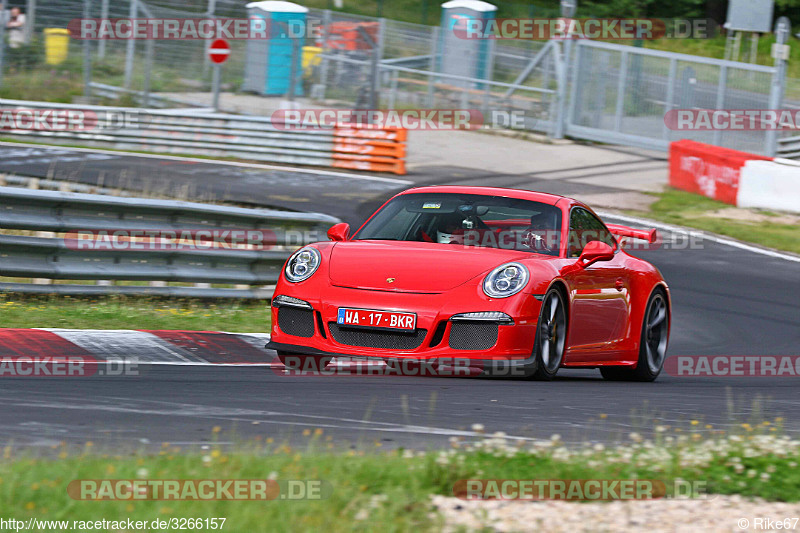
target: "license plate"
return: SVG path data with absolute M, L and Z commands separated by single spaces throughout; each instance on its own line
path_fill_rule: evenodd
M 411 331 L 416 328 L 416 316 L 414 313 L 359 309 L 345 308 L 339 308 L 338 312 L 337 323 L 344 326 L 355 326 L 373 328 L 398 329 Z

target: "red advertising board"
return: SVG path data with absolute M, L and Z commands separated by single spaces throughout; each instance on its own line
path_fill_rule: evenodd
M 669 159 L 669 180 L 672 187 L 706 196 L 729 204 L 736 205 L 740 174 L 741 169 L 747 160 L 772 160 L 773 158 L 738 151 L 688 140 L 683 140 L 671 143 Z

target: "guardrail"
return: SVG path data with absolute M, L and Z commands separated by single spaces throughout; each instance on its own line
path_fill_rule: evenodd
M 92 117 L 83 127 L 59 130 L 37 127 L 28 121 L 31 127 L 20 128 L 20 121 L 0 123 L 3 135 L 24 138 L 34 137 L 41 141 L 56 144 L 73 144 L 129 150 L 217 157 L 232 157 L 250 160 L 405 174 L 406 129 L 359 128 L 346 125 L 332 129 L 294 129 L 291 124 L 275 123 L 267 117 L 235 115 L 186 109 L 162 110 L 5 100 L 0 99 L 0 112 L 28 110 L 69 112 L 81 112 Z
M 789 159 L 800 159 L 800 136 L 791 136 L 789 137 L 783 137 L 778 139 L 778 144 L 776 157 L 779 157 Z
M 0 237 L 0 276 L 33 279 L 34 283 L 0 282 L 0 291 L 83 295 L 102 294 L 144 294 L 195 297 L 269 298 L 272 291 L 269 286 L 277 281 L 283 264 L 295 248 L 313 241 L 324 240 L 327 229 L 340 220 L 327 215 L 262 209 L 250 209 L 176 201 L 22 189 L 13 187 L 0 187 L 0 229 L 6 230 Z M 197 230 L 216 231 L 259 230 L 252 233 L 263 235 L 261 245 L 228 242 L 223 244 L 186 246 L 186 235 L 197 235 Z M 98 280 L 98 285 L 52 284 L 53 280 Z M 90 247 L 78 235 L 96 236 L 109 234 L 109 241 L 95 240 Z M 150 286 L 136 285 L 113 285 L 110 280 L 151 282 Z M 196 286 L 166 286 L 168 282 L 192 283 Z M 35 236 L 8 233 L 8 229 L 19 233 L 38 232 Z M 147 240 L 146 232 L 159 236 L 157 240 Z M 209 286 L 210 284 L 237 285 L 233 288 Z
M 141 91 L 119 87 L 101 83 L 93 82 L 90 84 L 92 96 L 116 100 L 124 96 L 131 96 L 140 106 L 151 108 L 174 108 L 177 106 L 183 106 L 191 108 L 207 108 L 201 103 L 174 97 L 167 97 L 156 93 Z

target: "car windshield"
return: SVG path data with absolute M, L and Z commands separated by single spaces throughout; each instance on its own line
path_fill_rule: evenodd
M 526 200 L 496 196 L 464 194 L 426 193 L 400 195 L 386 205 L 367 222 L 352 239 L 357 240 L 389 240 L 427 242 L 455 245 L 499 248 L 553 255 L 558 255 L 562 220 L 561 210 L 552 205 Z

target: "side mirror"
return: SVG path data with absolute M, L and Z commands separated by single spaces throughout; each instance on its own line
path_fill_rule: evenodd
M 327 235 L 331 241 L 340 242 L 348 240 L 350 233 L 350 228 L 349 224 L 345 223 L 340 223 L 333 226 L 328 230 Z
M 614 251 L 612 247 L 606 243 L 601 241 L 590 241 L 584 248 L 579 259 L 579 264 L 585 268 L 598 261 L 608 261 L 614 258 Z

